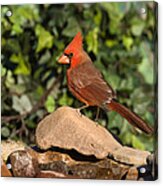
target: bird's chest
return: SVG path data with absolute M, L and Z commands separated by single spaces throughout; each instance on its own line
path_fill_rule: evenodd
M 67 70 L 67 76 L 68 86 L 70 90 L 72 89 L 76 90 L 80 90 L 79 89 L 84 87 L 84 83 L 77 69 L 71 69 Z
M 84 82 L 83 82 L 81 77 L 80 79 L 79 73 L 75 70 L 71 70 L 73 69 L 67 71 L 67 77 L 68 87 L 72 94 L 76 97 L 82 102 L 86 104 L 88 104 L 86 99 L 84 97 L 83 99 L 82 90 L 84 86 Z

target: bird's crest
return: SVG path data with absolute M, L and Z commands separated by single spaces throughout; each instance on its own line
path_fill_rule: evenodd
M 79 48 L 77 49 L 82 49 L 82 45 L 83 39 L 81 32 L 78 32 L 71 42 L 66 48 L 67 49 L 74 49 Z

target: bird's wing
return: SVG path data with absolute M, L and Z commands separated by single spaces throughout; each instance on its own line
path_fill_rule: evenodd
M 102 75 L 98 69 L 91 63 L 93 62 L 86 62 L 73 69 L 70 76 L 74 78 L 71 78 L 72 83 L 71 81 L 73 87 L 70 88 L 72 88 L 81 96 L 90 103 L 92 101 L 97 102 L 94 104 L 101 104 L 105 102 L 110 101 L 111 99 L 116 97 L 116 95 L 115 93 L 109 84 L 104 80 Z

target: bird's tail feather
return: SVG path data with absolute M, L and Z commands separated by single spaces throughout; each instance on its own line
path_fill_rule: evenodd
M 153 128 L 152 128 L 142 119 L 136 114 L 128 109 L 128 108 L 114 100 L 112 100 L 111 103 L 108 104 L 107 107 L 110 111 L 111 110 L 116 111 L 118 113 L 126 119 L 131 124 L 135 127 L 136 127 L 148 134 L 154 133 L 153 132 Z

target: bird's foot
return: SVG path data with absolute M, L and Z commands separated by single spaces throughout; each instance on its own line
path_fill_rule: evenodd
M 80 108 L 76 109 L 77 112 L 80 117 L 82 116 L 82 113 L 80 112 Z
M 97 121 L 96 121 L 95 122 L 97 128 L 99 124 Z
M 86 108 L 90 106 L 89 105 L 85 105 L 81 107 L 77 109 L 76 109 L 78 114 L 80 115 L 78 116 L 82 116 L 82 113 L 80 112 L 81 110 Z

